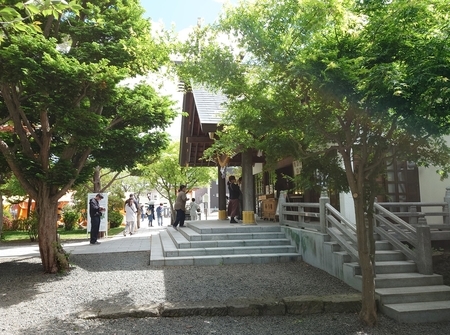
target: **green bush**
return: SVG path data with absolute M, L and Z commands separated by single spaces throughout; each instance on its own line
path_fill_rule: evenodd
M 114 228 L 118 227 L 122 224 L 123 220 L 123 216 L 121 212 L 115 210 L 108 213 L 108 217 L 110 225 L 110 228 Z
M 17 220 L 21 228 L 20 230 L 28 231 L 27 232 L 28 234 L 31 242 L 37 241 L 38 237 L 38 218 L 35 212 L 31 212 L 29 217 L 28 218 L 20 219 Z
M 6 216 L 3 216 L 3 227 L 2 229 L 3 231 L 12 230 L 12 225 L 13 227 L 12 220 Z
M 65 206 L 63 209 L 63 215 L 64 227 L 66 231 L 72 231 L 74 227 L 76 223 L 77 223 L 80 216 L 79 212 L 74 208 L 70 206 Z

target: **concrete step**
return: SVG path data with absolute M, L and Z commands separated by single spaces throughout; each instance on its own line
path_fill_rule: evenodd
M 407 260 L 403 261 L 388 261 L 376 262 L 375 270 L 376 274 L 399 273 L 406 273 L 417 272 L 416 264 L 412 261 Z M 361 268 L 358 262 L 353 262 L 351 263 L 346 263 L 345 266 L 349 266 L 353 268 L 353 272 L 355 276 L 361 275 Z
M 419 286 L 442 285 L 443 283 L 443 276 L 435 274 L 431 275 L 426 275 L 420 274 L 416 272 L 410 273 L 401 273 L 379 274 L 376 275 L 375 282 L 376 288 L 383 288 L 404 287 Z
M 278 239 L 285 238 L 285 234 L 280 232 L 258 232 L 254 233 L 227 233 L 201 234 L 201 240 L 205 241 L 216 240 L 237 240 L 260 239 Z
M 207 227 L 200 227 L 194 224 L 187 223 L 187 227 L 191 229 L 200 234 L 212 234 L 235 233 L 247 233 L 270 232 L 281 232 L 281 227 L 276 225 L 270 226 L 249 225 L 235 224 L 229 224 L 229 226 L 213 227 L 215 226 Z
M 375 243 L 375 248 L 377 251 L 380 250 L 392 250 L 392 245 L 386 240 L 376 240 Z
M 227 246 L 231 247 L 265 245 L 290 245 L 291 243 L 289 239 L 287 239 L 285 235 L 281 233 L 270 233 L 241 234 L 199 234 L 188 228 L 179 228 L 178 231 L 172 228 L 166 230 L 169 235 L 177 247 L 181 249 L 196 247 L 222 247 Z
M 375 255 L 375 260 L 376 262 L 395 261 L 402 261 L 406 260 L 406 256 L 404 254 L 397 250 L 376 250 Z
M 450 300 L 450 287 L 443 285 L 435 285 L 431 286 L 420 286 L 406 287 L 384 288 L 380 288 L 376 289 L 376 293 L 379 297 L 379 301 L 381 304 L 410 303 L 422 302 L 441 301 Z
M 187 238 L 198 235 L 203 235 L 188 227 L 176 229 L 170 228 L 161 230 L 159 236 L 153 236 L 152 248 L 150 256 L 150 265 L 155 266 L 188 265 L 212 265 L 246 263 L 288 262 L 293 261 L 300 260 L 301 256 L 297 253 L 295 248 L 283 233 L 283 238 L 271 239 L 269 237 L 279 233 L 275 232 L 264 233 L 261 228 L 257 233 L 251 233 L 252 237 L 256 234 L 262 234 L 267 238 L 261 239 L 251 238 L 247 240 L 220 239 L 218 240 L 196 240 L 192 241 Z M 229 237 L 235 237 L 242 236 L 242 233 L 225 233 L 205 235 L 229 235 Z M 153 250 L 158 248 L 161 250 Z
M 295 253 L 295 246 L 252 246 L 250 247 L 230 247 L 198 248 L 193 248 L 179 249 L 175 252 L 171 251 L 163 254 L 167 257 L 172 256 L 184 257 L 189 256 L 201 256 L 224 255 L 261 254 L 272 254 Z
M 150 264 L 152 266 L 184 266 L 188 265 L 195 266 L 209 266 L 229 264 L 252 264 L 273 263 L 277 263 L 297 261 L 301 259 L 299 253 L 286 253 L 284 254 L 257 254 L 227 255 L 196 256 L 176 257 L 163 257 L 159 259 L 151 259 Z
M 169 234 L 173 235 L 179 248 L 201 248 L 224 247 L 236 247 L 253 246 L 276 245 L 291 245 L 290 240 L 286 238 L 283 233 L 282 238 L 278 238 L 264 239 L 265 238 L 258 239 L 254 238 L 250 239 L 220 239 L 216 240 L 210 239 L 202 240 L 202 236 L 193 230 L 189 228 L 184 228 L 177 231 L 186 239 L 184 239 L 179 235 L 178 235 L 175 230 L 168 230 Z
M 450 301 L 435 301 L 431 302 L 402 303 L 394 304 L 379 305 L 382 312 L 389 317 L 399 322 L 408 323 L 445 322 L 450 320 Z
M 223 240 L 213 241 L 215 240 L 207 241 L 192 241 L 189 243 L 189 247 L 194 248 L 201 248 L 222 247 L 230 247 L 228 248 L 236 247 L 240 247 L 263 246 L 281 246 L 285 245 L 290 246 L 291 244 L 290 240 L 285 238 L 283 239 L 263 239 L 241 240 Z M 184 249 L 185 244 L 179 247 Z

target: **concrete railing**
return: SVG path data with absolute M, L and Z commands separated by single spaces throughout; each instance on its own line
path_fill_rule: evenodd
M 436 238 L 436 233 L 442 235 L 444 230 L 450 234 L 450 188 L 448 188 L 443 202 L 428 203 L 416 202 L 400 202 L 396 203 L 386 202 L 374 204 L 375 232 L 391 243 L 408 258 L 415 261 L 419 272 L 423 274 L 432 274 L 432 255 L 431 240 Z M 328 197 L 323 193 L 318 203 L 294 203 L 282 202 L 278 205 L 280 209 L 279 216 L 280 224 L 303 229 L 311 229 L 330 236 L 355 260 L 359 259 L 357 250 L 356 225 L 342 216 L 340 212 L 330 205 Z M 428 224 L 426 219 L 433 218 L 435 222 Z M 437 222 L 435 221 L 438 217 L 442 218 Z M 442 239 L 447 239 L 446 234 Z
M 280 224 L 294 227 L 299 228 L 304 228 L 308 229 L 321 230 L 320 222 L 319 203 L 290 203 L 280 203 L 280 207 L 279 220 Z M 311 211 L 311 209 L 318 209 L 315 211 Z
M 374 215 L 376 226 L 374 231 L 387 240 L 410 259 L 416 262 L 419 273 L 428 275 L 433 274 L 432 257 L 430 228 L 427 224 L 425 217 L 419 215 L 417 224 L 412 225 L 407 222 L 388 210 L 380 204 L 376 203 L 374 205 L 375 215 Z

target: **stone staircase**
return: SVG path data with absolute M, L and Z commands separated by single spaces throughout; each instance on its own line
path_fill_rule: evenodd
M 206 225 L 199 221 L 185 223 L 186 227 L 181 228 L 177 231 L 171 227 L 161 230 L 160 234 L 152 236 L 149 266 L 199 265 L 210 265 L 254 263 L 291 262 L 302 258 L 282 231 L 279 225 L 253 225 L 247 226 L 239 224 L 219 223 Z
M 149 266 L 196 265 L 200 266 L 225 264 L 283 262 L 297 261 L 303 258 L 302 250 L 296 251 L 291 238 L 287 238 L 289 228 L 273 224 L 244 225 L 221 222 L 208 223 L 198 221 L 186 223 L 187 227 L 175 230 L 171 227 L 161 229 L 159 234 L 152 237 Z M 375 280 L 378 308 L 382 313 L 399 322 L 411 323 L 440 322 L 450 320 L 450 287 L 443 285 L 443 277 L 437 274 L 425 275 L 418 273 L 416 264 L 399 251 L 394 249 L 388 241 L 378 240 L 376 244 L 376 276 Z M 343 250 L 337 242 L 330 241 L 329 237 L 322 242 L 322 247 L 315 245 L 316 250 L 323 248 L 332 252 L 318 252 L 317 264 L 310 263 L 323 269 L 336 276 L 354 288 L 361 291 L 362 287 L 361 269 L 359 263 L 353 261 L 348 253 Z M 330 267 L 319 265 L 320 261 L 335 263 Z
M 376 241 L 376 273 L 375 284 L 376 288 L 375 292 L 378 299 L 378 308 L 384 314 L 400 322 L 409 323 L 438 322 L 446 321 L 450 320 L 450 287 L 443 284 L 443 279 L 441 275 L 434 274 L 430 275 L 424 275 L 417 272 L 416 264 L 412 261 L 407 259 L 401 252 L 393 249 L 391 244 L 387 241 Z M 345 277 L 349 278 L 353 277 L 348 284 L 361 291 L 362 283 L 361 268 L 357 262 L 347 262 L 343 264 Z M 340 252 L 338 244 L 335 248 L 336 252 Z

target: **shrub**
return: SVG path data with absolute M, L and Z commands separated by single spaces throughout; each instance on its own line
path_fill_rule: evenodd
M 9 218 L 5 216 L 3 216 L 3 226 L 2 230 L 6 231 L 8 230 L 12 230 L 12 220 Z
M 114 228 L 118 227 L 122 224 L 123 220 L 123 215 L 118 211 L 112 210 L 114 211 L 112 211 L 108 213 L 108 217 L 110 225 L 110 228 Z
M 70 206 L 65 206 L 63 209 L 63 215 L 64 227 L 66 231 L 74 230 L 73 229 L 74 227 L 76 223 L 77 223 L 80 216 L 79 212 L 77 210 Z
M 29 217 L 27 218 L 15 220 L 13 221 L 17 221 L 21 231 L 22 230 L 27 231 L 31 242 L 35 242 L 38 238 L 38 218 L 35 212 L 31 212 Z

